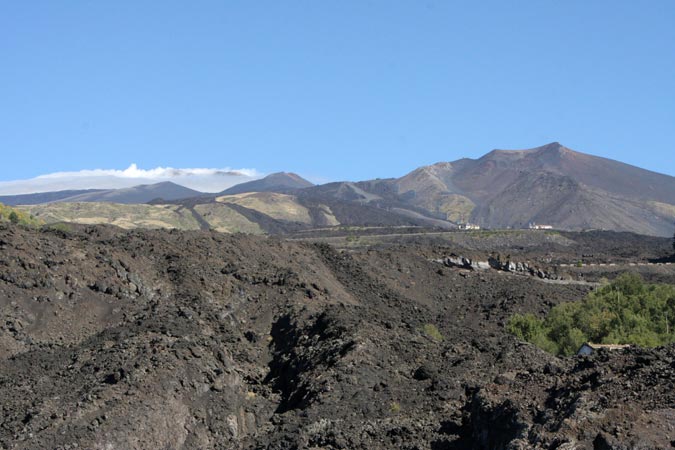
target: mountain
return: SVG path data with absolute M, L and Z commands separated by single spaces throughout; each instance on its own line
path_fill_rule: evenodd
M 154 200 L 160 199 L 168 201 L 201 196 L 205 194 L 198 191 L 181 186 L 172 182 L 162 182 L 148 185 L 141 185 L 129 188 L 116 189 L 79 195 L 59 200 L 61 202 L 106 202 L 128 204 L 132 204 L 145 203 Z
M 89 189 L 87 190 L 68 190 L 27 194 L 12 195 L 0 196 L 0 203 L 13 206 L 20 205 L 34 205 L 53 202 L 84 194 L 90 194 L 103 192 L 106 190 L 96 189 Z
M 526 150 L 494 150 L 477 159 L 463 159 L 420 167 L 399 178 L 336 182 L 316 186 L 295 174 L 280 172 L 261 179 L 237 185 L 218 194 L 203 194 L 169 182 L 107 191 L 87 191 L 68 196 L 58 192 L 17 196 L 24 200 L 53 198 L 54 203 L 84 203 L 92 202 L 173 204 L 183 208 L 175 211 L 180 217 L 162 219 L 171 226 L 184 227 L 182 216 L 188 210 L 202 228 L 245 230 L 257 227 L 268 233 L 334 226 L 416 226 L 454 229 L 458 224 L 469 222 L 485 228 L 526 228 L 530 223 L 545 224 L 560 230 L 604 229 L 660 236 L 671 236 L 675 219 L 675 178 L 612 160 L 578 152 L 555 142 L 544 146 Z M 105 208 L 54 208 L 33 208 L 30 212 L 45 220 L 93 221 L 105 217 L 115 221 L 123 216 L 129 225 L 144 214 L 135 210 L 105 212 Z M 155 217 L 159 210 L 147 210 Z M 17 204 L 15 199 L 10 199 L 7 204 Z
M 496 228 L 523 227 L 532 222 L 549 224 L 556 228 L 573 230 L 597 228 L 666 236 L 672 233 L 672 224 L 675 219 L 675 178 L 611 160 L 574 151 L 556 142 L 529 150 L 495 150 L 476 160 L 462 160 L 451 163 L 442 163 L 419 169 L 394 182 L 400 197 L 412 204 L 422 206 L 433 212 L 443 212 L 449 201 L 461 201 L 466 219 L 483 226 Z
M 269 175 L 261 179 L 247 182 L 236 185 L 220 193 L 219 195 L 231 195 L 252 192 L 272 192 L 285 193 L 313 186 L 314 184 L 294 173 L 278 172 Z
M 128 188 L 103 190 L 94 189 L 90 190 L 61 191 L 0 197 L 0 202 L 10 205 L 33 205 L 58 202 L 67 203 L 102 202 L 129 204 L 140 204 L 160 199 L 165 201 L 169 201 L 201 196 L 205 194 L 198 191 L 187 188 L 171 182 L 162 182 L 153 184 L 136 186 Z
M 568 178 L 577 184 L 592 189 L 630 198 L 667 202 L 675 200 L 675 178 L 642 169 L 619 162 L 574 151 L 555 142 L 544 146 L 528 150 L 495 150 L 476 160 L 463 160 L 453 163 L 443 163 L 433 166 L 450 191 L 470 194 L 479 201 L 491 198 L 503 188 L 535 173 Z
M 164 202 L 152 202 L 144 204 L 125 204 L 105 202 L 58 202 L 21 206 L 16 209 L 47 224 L 62 222 L 86 224 L 109 224 L 128 229 L 139 228 L 172 228 L 186 230 L 209 229 L 227 233 L 242 232 L 252 234 L 282 234 L 303 230 L 339 226 L 372 226 L 385 227 L 434 226 L 433 220 L 391 212 L 371 205 L 363 205 L 332 199 L 320 202 L 308 198 L 272 192 L 254 192 L 214 197 L 207 196 Z
M 672 225 L 675 220 L 675 178 L 612 160 L 575 151 L 555 142 L 544 146 L 526 150 L 494 150 L 478 159 L 463 159 L 420 167 L 400 178 L 354 182 L 332 183 L 303 190 L 303 194 L 318 198 L 328 197 L 363 205 L 369 205 L 406 215 L 421 215 L 429 218 L 453 223 L 470 222 L 489 228 L 522 228 L 533 222 L 551 225 L 555 228 L 567 230 L 606 229 L 664 236 L 672 236 Z

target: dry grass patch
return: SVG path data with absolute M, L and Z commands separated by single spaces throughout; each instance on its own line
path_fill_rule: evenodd
M 309 210 L 297 202 L 297 198 L 292 195 L 267 192 L 259 192 L 255 193 L 246 193 L 234 195 L 221 196 L 216 199 L 218 202 L 234 204 L 258 211 L 275 219 L 289 222 L 312 223 Z
M 126 229 L 141 228 L 160 228 L 190 230 L 199 229 L 199 225 L 189 210 L 176 205 L 119 204 L 102 202 L 83 202 L 81 203 L 54 203 L 28 206 L 24 207 L 32 214 L 48 223 L 67 222 L 86 224 L 112 224 Z
M 257 223 L 252 222 L 238 212 L 224 204 L 211 203 L 207 204 L 198 205 L 194 208 L 211 227 L 213 229 L 220 232 L 231 233 L 239 232 L 253 234 L 263 234 L 264 232 Z

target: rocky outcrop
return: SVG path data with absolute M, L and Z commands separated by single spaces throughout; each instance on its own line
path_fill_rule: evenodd
M 488 261 L 489 266 L 494 269 L 513 273 L 530 275 L 531 276 L 535 276 L 542 279 L 557 280 L 562 278 L 554 271 L 549 269 L 545 269 L 534 266 L 527 262 L 512 261 L 510 258 L 504 261 L 498 256 L 491 256 Z
M 0 430 L 0 448 L 9 450 L 45 448 L 216 449 L 387 449 L 426 450 L 560 447 L 565 442 L 618 450 L 617 443 L 636 442 L 641 436 L 659 446 L 671 428 L 674 385 L 672 348 L 561 360 L 506 333 L 503 324 L 515 312 L 545 313 L 555 304 L 585 297 L 589 286 L 534 282 L 532 276 L 507 276 L 477 260 L 453 256 L 448 264 L 479 270 L 451 269 L 430 260 L 445 254 L 447 246 L 403 245 L 342 251 L 330 246 L 205 231 L 124 231 L 113 227 L 75 226 L 66 230 L 34 230 L 0 225 Z
M 437 262 L 443 264 L 448 267 L 453 267 L 471 270 L 489 270 L 491 266 L 488 261 L 479 261 L 475 260 L 462 256 L 453 255 L 440 259 L 434 260 Z
M 590 449 L 599 450 L 666 449 L 675 446 L 675 435 L 672 429 L 675 417 L 675 396 L 672 387 L 675 376 L 675 346 L 651 350 L 635 348 L 613 351 L 602 350 L 591 356 L 575 357 L 547 365 L 541 370 L 527 370 L 499 375 L 493 382 L 482 387 L 473 397 L 471 404 L 471 425 L 475 448 L 489 450 L 512 449 Z
M 483 271 L 491 269 L 503 271 L 518 274 L 527 275 L 548 280 L 556 280 L 563 279 L 555 271 L 544 269 L 531 265 L 526 262 L 517 262 L 509 259 L 502 261 L 499 256 L 490 256 L 487 261 L 477 260 L 453 254 L 440 259 L 433 260 L 448 267 L 458 268 L 475 271 Z

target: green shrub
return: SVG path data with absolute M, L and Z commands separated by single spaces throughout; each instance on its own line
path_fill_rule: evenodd
M 675 342 L 675 334 L 673 330 L 675 323 L 675 286 L 647 284 L 636 274 L 624 274 L 611 283 L 604 286 L 589 295 L 581 301 L 562 304 L 554 307 L 543 320 L 531 314 L 512 316 L 506 327 L 508 331 L 521 339 L 532 343 L 547 351 L 560 355 L 573 355 L 583 343 L 587 341 L 608 344 L 633 344 L 649 347 L 663 345 Z
M 507 325 L 507 330 L 519 338 L 526 341 L 530 341 L 537 335 L 541 334 L 543 325 L 542 321 L 532 314 L 529 313 L 524 315 L 516 315 L 511 318 Z
M 42 222 L 31 215 L 25 212 L 20 209 L 10 207 L 0 203 L 0 222 L 4 221 L 8 221 L 14 224 L 18 224 L 28 226 L 39 226 Z
M 517 314 L 511 318 L 507 324 L 507 330 L 522 340 L 532 343 L 552 353 L 558 353 L 558 346 L 551 340 L 544 331 L 543 325 L 543 321 L 532 314 L 521 315 Z
M 56 223 L 49 224 L 44 227 L 44 229 L 59 231 L 63 233 L 67 233 L 71 231 L 72 227 L 68 223 L 62 222 L 58 222 Z
M 436 341 L 441 341 L 443 340 L 443 336 L 435 325 L 431 324 L 425 324 L 422 328 L 422 332 L 428 337 Z

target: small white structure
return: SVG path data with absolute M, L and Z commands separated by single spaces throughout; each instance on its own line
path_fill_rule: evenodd
M 630 345 L 626 344 L 598 344 L 587 342 L 581 346 L 577 352 L 577 355 L 589 355 L 600 349 L 613 350 L 617 350 L 630 347 Z
M 553 229 L 553 226 L 549 225 L 540 225 L 533 222 L 529 224 L 529 229 L 534 230 L 549 230 Z
M 460 230 L 480 230 L 481 228 L 479 225 L 470 223 L 462 223 L 457 225 Z

